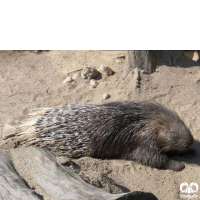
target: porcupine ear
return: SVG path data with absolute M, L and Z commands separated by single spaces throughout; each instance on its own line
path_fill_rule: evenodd
M 124 151 L 127 151 L 127 146 L 132 146 L 128 144 L 127 145 L 127 141 L 131 143 L 131 140 L 129 140 L 134 131 L 133 123 L 134 119 L 132 118 L 128 120 L 127 116 L 126 116 L 122 114 L 117 116 L 116 116 L 111 119 L 109 119 L 105 122 L 99 122 L 98 128 L 93 132 L 89 143 L 88 144 L 88 153 L 91 157 L 106 158 L 112 157 L 113 158 L 120 158 Z M 126 139 L 126 147 L 124 144 Z

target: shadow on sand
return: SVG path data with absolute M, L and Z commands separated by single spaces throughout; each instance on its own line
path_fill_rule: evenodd
M 171 158 L 178 161 L 187 163 L 192 164 L 199 165 L 200 167 L 200 142 L 196 140 L 195 140 L 192 146 L 191 147 L 192 150 L 194 150 L 193 154 L 191 155 L 186 156 L 182 155 L 184 156 L 179 155 L 175 156 L 171 156 Z

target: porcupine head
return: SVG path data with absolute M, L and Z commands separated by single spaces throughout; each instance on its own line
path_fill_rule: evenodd
M 191 146 L 194 140 L 192 135 L 190 131 L 176 113 L 173 113 L 173 115 L 169 115 L 171 116 L 167 119 L 163 116 L 163 117 L 158 123 L 159 130 L 158 131 L 158 136 L 157 141 L 159 148 L 160 146 L 161 151 L 166 153 L 171 151 L 182 152 L 188 150 Z

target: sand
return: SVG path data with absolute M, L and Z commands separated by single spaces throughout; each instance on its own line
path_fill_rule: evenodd
M 132 191 L 139 191 L 152 192 L 159 199 L 164 200 L 175 199 L 180 199 L 180 184 L 184 182 L 190 183 L 195 182 L 200 186 L 200 142 L 200 125 L 199 121 L 200 105 L 200 68 L 195 66 L 188 68 L 180 68 L 161 66 L 152 75 L 141 73 L 140 81 L 136 81 L 136 73 L 131 72 L 124 81 L 121 77 L 124 61 L 124 51 L 49 51 L 38 54 L 31 52 L 1 51 L 0 54 L 0 112 L 1 116 L 0 121 L 0 133 L 2 133 L 5 124 L 18 125 L 19 121 L 25 118 L 29 109 L 41 107 L 50 107 L 76 103 L 80 103 L 103 104 L 101 103 L 123 100 L 154 100 L 176 111 L 191 131 L 196 141 L 192 147 L 198 152 L 194 158 L 177 157 L 173 158 L 183 162 L 187 166 L 182 172 L 175 172 L 171 170 L 160 170 L 145 166 L 132 161 L 116 160 L 104 160 L 89 158 L 86 157 L 69 161 L 66 165 L 82 177 L 86 181 L 96 186 L 112 193 L 118 193 Z M 79 76 L 75 81 L 63 83 L 63 80 L 67 77 L 79 73 L 82 68 L 90 65 L 99 68 L 101 64 L 109 66 L 115 73 L 110 76 L 103 75 L 97 78 L 98 85 L 95 89 L 89 85 L 90 80 L 84 79 Z M 103 100 L 102 96 L 106 92 L 111 95 L 109 99 Z M 2 149 L 13 147 L 11 143 L 1 146 Z M 0 138 L 0 143 L 3 144 L 2 136 Z M 200 191 L 196 194 L 200 196 Z

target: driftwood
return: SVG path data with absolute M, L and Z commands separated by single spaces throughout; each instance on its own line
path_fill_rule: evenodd
M 30 189 L 26 183 L 18 174 L 14 168 L 9 156 L 8 153 L 0 151 L 0 200 L 29 200 L 27 199 L 32 200 L 40 199 L 38 195 Z
M 143 70 L 150 74 L 151 73 L 155 72 L 156 68 L 163 65 L 177 67 L 183 67 L 200 66 L 200 63 L 198 62 L 193 61 L 192 59 L 187 57 L 184 53 L 184 51 L 178 50 L 171 50 L 173 51 L 165 50 L 161 51 L 151 50 L 152 51 L 146 50 L 137 51 L 139 50 L 134 50 L 132 51 L 126 51 L 125 58 L 125 63 L 122 75 L 122 77 L 124 80 L 129 73 L 129 72 L 136 68 Z
M 33 200 L 37 199 L 52 200 L 112 200 L 116 199 L 121 200 L 132 200 L 136 199 L 138 200 L 142 199 L 154 200 L 158 199 L 154 195 L 150 193 L 140 192 L 134 192 L 118 194 L 111 194 L 87 183 L 81 179 L 78 175 L 73 172 L 68 168 L 60 165 L 56 163 L 56 158 L 48 151 L 39 148 L 33 147 L 26 148 L 12 149 L 7 153 L 0 151 L 0 199 L 5 200 Z

